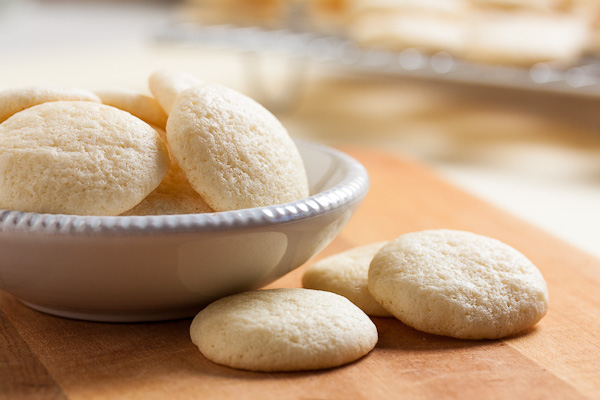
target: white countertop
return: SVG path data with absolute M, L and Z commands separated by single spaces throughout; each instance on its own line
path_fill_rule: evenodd
M 278 114 L 293 136 L 331 144 L 351 144 L 380 146 L 430 165 L 458 186 L 591 253 L 600 257 L 600 115 L 598 102 L 573 98 L 397 79 L 360 76 L 314 64 L 306 64 L 307 75 L 298 103 L 287 112 Z M 155 69 L 170 68 L 196 74 L 205 80 L 222 83 L 255 96 L 249 84 L 256 76 L 249 67 L 256 66 L 280 89 L 286 81 L 289 64 L 287 59 L 269 57 L 252 59 L 233 52 L 204 47 L 181 47 L 153 44 L 149 37 L 170 20 L 170 5 L 157 2 L 110 3 L 99 6 L 90 1 L 77 3 L 61 1 L 41 2 L 0 0 L 0 89 L 33 84 L 55 84 L 77 86 L 92 89 L 109 86 L 123 86 L 146 91 L 146 78 Z M 267 99 L 257 98 L 269 106 Z

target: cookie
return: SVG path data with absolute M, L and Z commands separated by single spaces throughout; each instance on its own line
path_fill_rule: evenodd
M 179 94 L 190 87 L 202 84 L 204 82 L 193 75 L 169 70 L 160 70 L 153 73 L 149 78 L 149 87 L 151 92 L 167 115 L 170 114 L 173 103 Z
M 449 230 L 431 230 L 405 234 L 385 245 L 375 256 L 370 266 L 368 278 L 368 288 L 375 299 L 397 318 L 413 328 L 429 333 L 467 339 L 495 339 L 515 334 L 533 326 L 546 314 L 548 307 L 548 293 L 545 281 L 539 270 L 522 254 L 513 248 L 497 240 L 468 232 Z
M 309 195 L 307 178 L 302 159 L 295 144 L 277 118 L 255 101 L 231 89 L 215 84 L 205 84 L 188 89 L 178 96 L 167 122 L 167 137 L 172 154 L 185 173 L 191 185 L 205 200 L 214 211 L 221 211 L 266 206 L 297 200 Z
M 345 298 L 330 292 L 296 288 L 298 289 L 275 289 L 246 292 L 220 299 L 208 306 L 195 317 L 191 325 L 190 334 L 193 342 L 204 356 L 214 362 L 234 368 L 258 371 L 294 371 L 330 368 L 351 362 L 365 355 L 374 348 L 378 337 L 376 327 L 366 314 Z
M 353 248 L 349 250 L 330 256 L 319 261 L 307 268 L 302 277 L 302 284 L 305 288 L 329 291 L 346 297 L 367 314 L 372 316 L 387 317 L 392 316 L 371 295 L 367 288 L 369 266 L 374 256 L 386 242 L 380 242 Z
M 152 97 L 130 89 L 117 87 L 99 90 L 95 91 L 96 95 L 101 99 L 102 103 L 115 107 L 128 112 L 151 125 L 164 129 L 166 125 L 167 116 L 157 101 Z
M 136 206 L 120 215 L 163 215 L 186 214 L 207 213 L 213 211 L 206 203 L 202 197 L 192 188 L 183 172 L 176 162 L 171 161 L 171 166 L 166 176 L 158 187 Z
M 39 86 L 31 86 L 33 87 L 15 88 L 0 91 L 0 123 L 4 121 L 14 114 L 33 106 L 47 102 L 64 100 L 101 102 L 100 98 L 92 92 L 83 89 L 67 87 Z
M 99 103 L 75 101 L 56 101 L 35 106 L 17 113 L 0 125 L 0 208 L 32 212 L 89 215 L 117 215 L 130 209 L 141 201 L 161 183 L 169 168 L 169 159 L 165 143 L 154 129 L 139 119 L 124 111 Z
M 469 26 L 470 32 L 464 55 L 468 60 L 528 66 L 541 62 L 561 61 L 574 63 L 580 60 L 589 41 L 590 33 L 586 19 L 581 16 L 564 13 L 534 13 L 526 11 L 508 12 L 493 10 L 487 10 L 474 13 Z
M 376 9 L 357 16 L 349 28 L 349 36 L 357 43 L 362 45 L 383 47 L 396 51 L 401 51 L 408 48 L 414 48 L 427 53 L 435 53 L 439 51 L 446 51 L 453 55 L 462 54 L 468 30 L 465 16 L 442 10 L 429 10 L 409 7 L 397 9 Z
M 126 216 L 135 215 L 167 215 L 186 214 L 207 213 L 213 211 L 206 203 L 202 197 L 192 188 L 184 173 L 174 159 L 170 156 L 170 167 L 167 174 L 159 186 L 137 205 L 120 215 Z M 166 142 L 166 132 L 159 127 L 153 126 L 161 138 Z

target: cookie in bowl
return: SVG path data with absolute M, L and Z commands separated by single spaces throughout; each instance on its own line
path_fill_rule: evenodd
M 32 86 L 28 87 L 22 87 L 7 89 L 0 91 L 0 124 L 14 114 L 30 107 L 48 102 L 57 101 L 84 101 L 101 102 L 100 98 L 94 93 L 84 89 L 71 87 L 51 86 Z
M 170 164 L 166 146 L 155 130 L 147 124 L 128 113 L 110 106 L 88 101 L 53 101 L 28 108 L 13 115 L 0 125 L 0 208 L 20 211 L 42 213 L 88 215 L 117 215 L 135 206 L 160 184 L 167 172 Z
M 213 210 L 221 211 L 250 208 L 284 203 L 308 197 L 309 191 L 304 164 L 296 145 L 278 119 L 256 101 L 236 91 L 217 84 L 203 84 L 183 91 L 176 99 L 167 122 L 167 139 L 173 157 L 182 168 L 191 184 Z

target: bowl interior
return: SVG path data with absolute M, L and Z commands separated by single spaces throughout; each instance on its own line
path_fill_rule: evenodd
M 309 182 L 310 194 L 316 194 L 332 188 L 336 185 L 340 184 L 348 175 L 348 171 L 347 160 L 342 157 L 339 153 L 326 152 L 320 147 L 313 145 L 299 143 L 298 148 L 304 162 Z

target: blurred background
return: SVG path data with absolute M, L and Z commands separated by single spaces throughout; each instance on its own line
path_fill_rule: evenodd
M 147 78 L 155 69 L 168 68 L 194 74 L 205 80 L 220 83 L 250 95 L 277 114 L 292 136 L 335 146 L 373 146 L 428 165 L 452 183 L 593 254 L 600 256 L 600 0 L 190 0 L 180 1 L 0 0 L 0 89 L 38 84 L 77 86 L 92 90 L 120 85 L 148 93 Z

